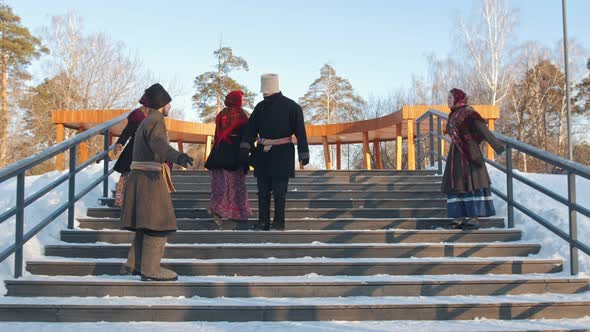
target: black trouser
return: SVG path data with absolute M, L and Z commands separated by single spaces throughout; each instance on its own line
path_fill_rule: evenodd
M 274 216 L 273 225 L 276 227 L 284 227 L 285 221 L 285 200 L 289 178 L 287 177 L 273 177 L 259 176 L 257 179 L 258 192 L 259 212 L 259 222 L 262 226 L 266 226 L 270 225 L 270 204 L 271 190 L 274 197 Z

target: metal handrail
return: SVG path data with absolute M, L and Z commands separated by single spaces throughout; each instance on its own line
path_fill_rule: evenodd
M 103 186 L 103 196 L 108 196 L 108 178 L 114 169 L 108 169 L 108 152 L 114 148 L 115 144 L 109 144 L 109 134 L 112 127 L 125 120 L 130 112 L 128 112 L 99 125 L 69 139 L 57 144 L 42 152 L 9 165 L 0 170 L 0 183 L 17 176 L 16 187 L 16 206 L 0 214 L 0 224 L 14 216 L 16 220 L 15 227 L 15 241 L 0 253 L 0 263 L 13 254 L 15 255 L 14 266 L 14 278 L 22 277 L 23 259 L 23 247 L 26 243 L 67 210 L 68 214 L 68 228 L 72 229 L 74 225 L 74 204 L 102 182 Z M 66 151 L 70 153 L 69 171 L 38 191 L 25 198 L 25 175 L 28 170 Z M 24 229 L 24 212 L 27 207 L 68 180 L 68 200 L 57 208 L 25 234 Z M 76 166 L 76 153 L 78 145 L 99 134 L 104 135 L 104 141 L 103 150 L 80 165 Z M 103 161 L 103 174 L 76 194 L 75 188 L 76 174 L 99 160 Z
M 21 173 L 22 169 L 30 169 L 55 156 L 70 149 L 72 146 L 77 145 L 99 134 L 101 134 L 107 129 L 109 129 L 126 119 L 129 113 L 126 113 L 101 124 L 71 138 L 55 145 L 42 152 L 18 161 L 5 167 L 0 170 L 0 184 L 8 179 L 16 176 Z
M 578 249 L 590 256 L 590 246 L 579 241 L 577 235 L 577 212 L 590 218 L 590 209 L 580 205 L 576 201 L 575 179 L 576 175 L 590 180 L 590 167 L 558 156 L 533 146 L 498 133 L 493 134 L 506 145 L 506 167 L 497 162 L 484 158 L 486 163 L 506 174 L 507 191 L 505 195 L 492 185 L 490 190 L 507 203 L 508 228 L 514 227 L 514 209 L 518 210 L 544 227 L 568 243 L 570 247 L 570 273 L 575 276 L 579 271 Z M 568 195 L 565 197 L 541 185 L 514 172 L 512 153 L 513 149 L 517 150 L 559 168 L 567 172 L 568 188 Z M 569 213 L 569 231 L 567 232 L 561 230 L 545 219 L 524 206 L 514 198 L 514 179 L 526 185 L 568 207 Z M 416 135 L 422 140 L 428 136 L 430 140 L 430 151 L 426 153 L 420 153 L 420 147 L 419 143 L 416 161 L 419 170 L 423 159 L 430 156 L 430 167 L 434 166 L 434 159 L 438 156 L 438 173 L 442 175 L 442 160 L 446 161 L 441 149 L 441 140 L 452 142 L 442 132 L 442 120 L 448 120 L 448 114 L 435 110 L 429 110 L 416 120 Z M 420 124 L 428 118 L 431 130 L 420 137 Z M 435 150 L 434 139 L 438 140 L 438 150 Z M 437 129 L 433 129 L 434 117 L 437 121 Z

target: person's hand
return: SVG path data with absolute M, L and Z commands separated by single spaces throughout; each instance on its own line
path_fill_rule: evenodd
M 309 158 L 303 158 L 305 159 L 301 159 L 302 165 L 305 166 L 309 164 Z
M 190 164 L 190 166 L 194 166 L 193 165 L 194 158 L 191 157 L 185 153 L 181 153 L 178 157 L 177 160 L 177 164 L 185 168 L 187 168 Z
M 505 151 L 505 147 L 503 146 L 501 146 L 496 152 L 499 156 L 503 155 Z
M 113 152 L 115 155 L 120 153 L 123 148 L 123 145 L 119 143 L 117 143 L 114 148 L 113 151 Z

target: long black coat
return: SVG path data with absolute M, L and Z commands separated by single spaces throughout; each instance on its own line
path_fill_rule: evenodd
M 480 189 L 490 188 L 491 182 L 480 146 L 475 146 L 476 142 L 472 142 L 473 146 L 470 148 L 470 152 L 474 154 L 475 161 L 465 161 L 462 163 L 461 153 L 458 148 L 455 148 L 453 144 L 450 145 L 442 181 L 442 192 L 449 194 L 454 194 L 471 192 Z M 499 151 L 504 146 L 490 131 L 485 123 L 480 121 L 474 121 L 474 127 L 471 131 L 479 133 L 490 145 L 495 151 Z M 449 166 L 453 164 L 453 169 Z
M 131 121 L 128 117 L 128 122 L 121 135 L 118 139 L 116 143 L 118 144 L 125 145 L 129 141 L 121 153 L 117 161 L 114 166 L 114 170 L 120 173 L 126 173 L 130 172 L 130 166 L 132 162 L 133 153 L 133 149 L 135 134 L 139 126 L 140 122 Z
M 257 137 L 268 139 L 275 139 L 296 136 L 298 155 L 300 160 L 309 158 L 309 151 L 302 109 L 296 102 L 284 96 L 280 93 L 265 97 L 255 108 L 249 119 L 242 142 L 251 147 Z M 257 177 L 263 176 L 278 177 L 295 177 L 295 168 L 294 143 L 274 146 L 267 152 L 263 152 L 263 146 L 259 144 L 252 154 L 252 163 L 255 170 L 253 174 Z

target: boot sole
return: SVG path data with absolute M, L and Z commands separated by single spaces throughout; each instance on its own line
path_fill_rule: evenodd
M 141 277 L 141 281 L 176 281 L 178 280 L 178 276 L 177 276 L 173 278 L 161 278 L 151 277 L 147 277 L 143 275 Z

